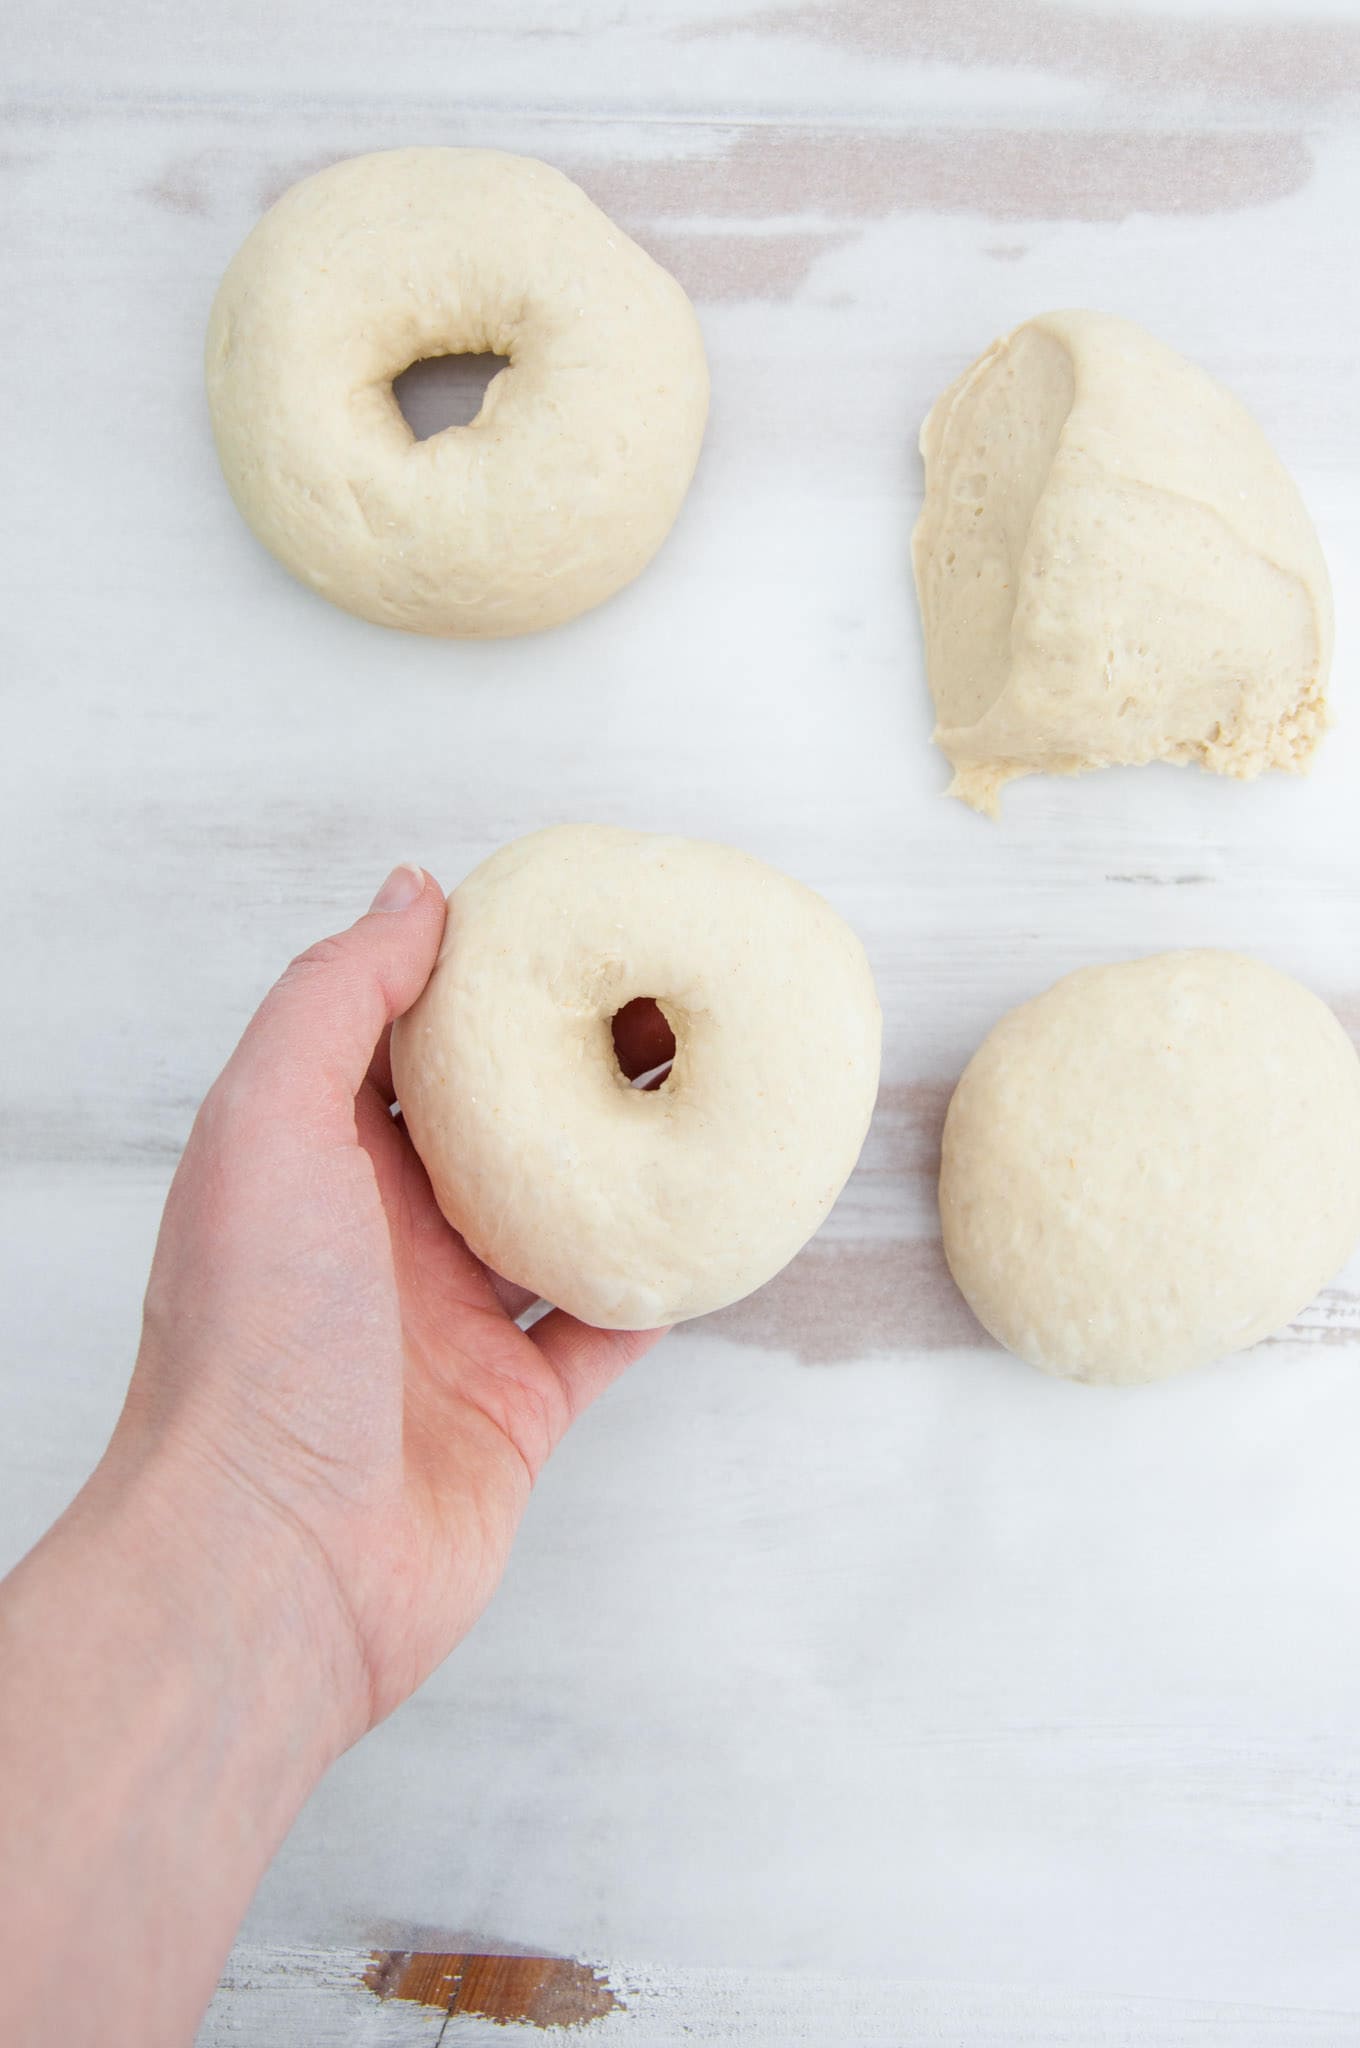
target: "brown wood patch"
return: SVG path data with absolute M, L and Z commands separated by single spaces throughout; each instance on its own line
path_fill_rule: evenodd
M 623 2006 L 602 1974 L 587 1964 L 557 1957 L 473 1955 L 450 1953 L 381 1951 L 374 1954 L 364 1974 L 364 1984 L 381 1999 L 401 1999 L 453 2014 L 477 2015 L 498 2024 L 528 2024 L 543 2028 L 579 2026 L 598 2019 Z

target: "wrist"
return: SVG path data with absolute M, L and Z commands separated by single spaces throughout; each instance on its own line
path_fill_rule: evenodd
M 65 1929 L 80 1928 L 82 1949 L 114 2011 L 136 2012 L 141 2046 L 188 2039 L 259 1877 L 341 1741 L 318 1674 L 304 1605 L 290 1599 L 283 1561 L 243 1519 L 228 1527 L 203 1487 L 195 1498 L 161 1460 L 108 1459 L 59 1523 L 0 1588 L 0 1810 L 0 1883 L 8 1918 L 0 1933 L 0 2031 L 6 2040 L 48 2039 L 23 1986 L 52 1987 L 63 1969 Z
M 157 1446 L 146 1453 L 118 1438 L 67 1512 L 21 1565 L 12 1583 L 15 1609 L 67 1671 L 87 1673 L 97 1695 L 117 1673 L 112 1702 L 122 1724 L 112 1731 L 134 1773 L 140 1747 L 184 1775 L 186 1796 L 203 1811 L 230 1812 L 233 1838 L 246 1858 L 257 1848 L 260 1870 L 324 1772 L 352 1738 L 354 1676 L 347 1667 L 320 1566 L 302 1556 L 302 1544 L 195 1458 Z
M 63 1539 L 74 1557 L 103 1553 L 114 1594 L 137 1626 L 162 1645 L 169 1669 L 189 1695 L 214 1704 L 234 1741 L 257 1751 L 254 1768 L 274 1766 L 281 1794 L 299 1805 L 332 1762 L 362 1730 L 364 1677 L 338 1587 L 309 1538 L 210 1458 L 181 1445 L 128 1446 L 120 1429 L 102 1463 L 49 1540 Z

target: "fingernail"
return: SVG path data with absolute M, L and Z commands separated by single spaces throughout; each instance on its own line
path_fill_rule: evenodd
M 370 905 L 370 912 L 399 912 L 410 908 L 423 892 L 426 878 L 423 869 L 411 864 L 404 864 L 397 867 L 385 880 Z

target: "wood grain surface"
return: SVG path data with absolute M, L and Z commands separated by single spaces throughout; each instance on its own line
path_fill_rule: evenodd
M 1269 1346 L 1157 1390 L 1098 1393 L 1045 1382 L 984 1342 L 942 1265 L 932 1187 L 943 1106 L 969 1051 L 1002 1010 L 1077 964 L 1192 943 L 1251 949 L 1315 986 L 1360 1033 L 1360 715 L 1355 688 L 1360 560 L 1360 11 L 1340 0 L 1166 0 L 470 0 L 395 17 L 348 0 L 226 7 L 53 0 L 4 20 L 0 349 L 7 409 L 0 655 L 4 928 L 0 1330 L 0 1567 L 26 1548 L 97 1457 L 125 1384 L 161 1198 L 195 1106 L 262 991 L 293 952 L 354 916 L 396 858 L 419 857 L 450 884 L 503 839 L 557 819 L 590 818 L 734 841 L 818 886 L 862 932 L 885 1000 L 884 1092 L 862 1164 L 818 1241 L 762 1295 L 674 1336 L 585 1419 L 540 1486 L 502 1595 L 459 1655 L 327 1780 L 270 1871 L 204 2040 L 257 2046 L 503 2037 L 496 2020 L 378 1996 L 361 1981 L 373 1954 L 584 1958 L 621 2001 L 590 2028 L 625 2041 L 1360 2041 L 1360 1643 L 1351 1622 L 1360 1538 L 1360 1263 Z M 714 371 L 712 424 L 690 502 L 655 567 L 603 610 L 541 640 L 454 646 L 383 633 L 310 598 L 252 542 L 217 474 L 201 393 L 201 334 L 217 277 L 259 211 L 300 174 L 343 154 L 420 141 L 491 144 L 560 163 L 677 274 L 696 300 Z M 1076 302 L 1128 314 L 1209 367 L 1257 411 L 1315 512 L 1337 585 L 1337 724 L 1310 779 L 1239 786 L 1165 768 L 1016 786 L 996 827 L 942 799 L 906 556 L 921 485 L 914 436 L 931 399 L 995 334 L 1039 308 Z M 652 1958 L 654 1995 L 606 1961 Z
M 598 1970 L 571 1959 L 509 1955 L 474 1955 L 384 1950 L 371 1957 L 362 1977 L 365 1988 L 384 2001 L 395 1999 L 460 2018 L 469 2015 L 500 2025 L 529 2025 L 543 2030 L 575 2027 L 591 2023 L 620 2008 L 621 2002 Z

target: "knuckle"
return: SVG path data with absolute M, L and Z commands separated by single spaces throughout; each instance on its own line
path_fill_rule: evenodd
M 309 980 L 317 974 L 335 969 L 346 961 L 349 950 L 343 937 L 334 936 L 321 939 L 310 946 L 291 962 L 280 979 L 278 986 L 282 988 Z
M 234 1181 L 238 1160 L 252 1152 L 259 1119 L 256 1091 L 237 1061 L 230 1063 L 217 1078 L 199 1106 L 180 1165 L 180 1177 L 195 1196 L 223 1200 Z

